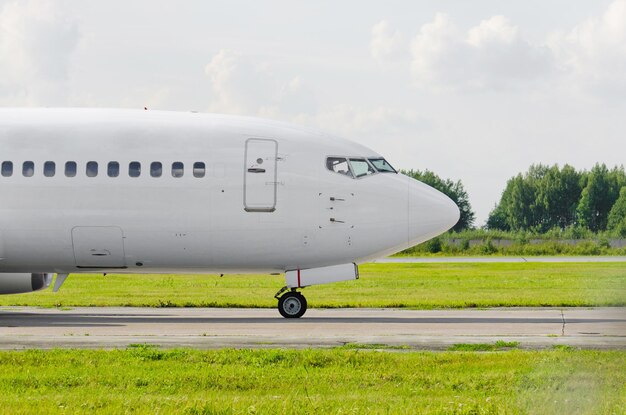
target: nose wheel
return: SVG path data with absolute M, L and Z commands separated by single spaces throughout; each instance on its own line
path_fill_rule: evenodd
M 278 304 L 278 309 L 281 315 L 285 318 L 299 318 L 303 316 L 307 309 L 307 302 L 304 296 L 300 293 L 294 290 L 287 293 L 279 297 Z

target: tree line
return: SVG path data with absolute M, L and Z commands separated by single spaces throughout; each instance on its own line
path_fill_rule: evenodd
M 567 164 L 561 168 L 557 165 L 550 166 L 541 164 L 532 165 L 527 172 L 519 174 L 509 179 L 499 201 L 490 213 L 485 226 L 488 230 L 517 231 L 540 233 L 556 230 L 577 229 L 589 230 L 595 232 L 609 231 L 622 237 L 626 237 L 626 174 L 623 166 L 610 169 L 604 164 L 597 163 L 591 170 L 578 170 Z M 435 188 L 447 195 L 458 205 L 461 212 L 460 219 L 452 230 L 457 232 L 474 228 L 475 214 L 469 201 L 469 196 L 460 180 L 443 179 L 431 171 L 409 170 L 402 172 Z
M 597 164 L 589 171 L 579 171 L 567 164 L 561 168 L 557 165 L 550 166 L 538 164 L 531 166 L 527 172 L 509 179 L 499 201 L 491 212 L 486 224 L 487 229 L 511 231 L 529 231 L 537 233 L 543 233 L 553 229 L 564 230 L 569 227 L 588 229 L 594 232 L 612 231 L 626 237 L 626 174 L 623 166 L 608 169 L 605 164 Z

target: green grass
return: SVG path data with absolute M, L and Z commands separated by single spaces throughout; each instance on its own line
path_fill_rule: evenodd
M 309 287 L 303 290 L 311 307 L 401 307 L 427 309 L 442 308 L 520 306 L 626 306 L 626 263 L 494 263 L 414 264 L 368 264 L 360 267 L 360 280 Z M 239 276 L 193 275 L 74 275 L 70 276 L 58 294 L 50 290 L 22 295 L 0 296 L 0 305 L 24 305 L 50 307 L 96 306 L 202 307 L 276 307 L 276 300 L 272 297 L 284 283 L 284 276 L 255 275 Z
M 514 349 L 519 348 L 519 342 L 514 341 L 510 342 L 499 340 L 493 344 L 481 343 L 465 343 L 455 344 L 447 349 L 450 351 L 476 351 L 474 352 L 483 351 L 500 351 Z
M 0 352 L 0 412 L 10 414 L 84 413 L 219 414 L 400 414 L 409 413 L 432 414 L 626 414 L 626 352 L 549 350 L 545 351 L 511 351 L 491 353 L 453 352 L 391 352 L 340 350 L 222 350 L 218 351 L 164 350 L 143 346 L 122 350 L 103 351 L 71 350 Z
M 568 351 L 572 351 L 576 349 L 572 346 L 568 345 L 554 345 L 551 347 L 555 350 Z
M 410 346 L 406 345 L 391 345 L 379 343 L 347 343 L 342 346 L 338 347 L 339 349 L 356 350 L 410 350 Z

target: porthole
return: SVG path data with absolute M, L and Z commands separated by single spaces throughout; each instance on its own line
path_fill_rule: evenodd
M 113 161 L 108 163 L 107 170 L 107 175 L 110 177 L 118 177 L 119 175 L 120 170 L 120 166 L 119 162 L 118 162 Z
M 163 168 L 161 162 L 152 162 L 151 165 L 150 169 L 150 173 L 151 177 L 153 177 L 157 178 L 162 176 L 162 172 Z
M 194 177 L 199 178 L 201 178 L 205 176 L 206 172 L 206 168 L 205 163 L 201 162 L 195 162 L 193 166 L 193 173 Z
M 49 161 L 48 161 L 44 163 L 44 176 L 47 177 L 54 177 L 56 173 L 56 166 L 55 162 Z
M 86 164 L 86 173 L 87 177 L 96 177 L 98 174 L 98 163 L 94 161 L 91 161 Z
M 3 177 L 11 177 L 13 174 L 13 163 L 9 161 L 4 161 L 2 164 L 1 169 L 1 173 Z
M 175 178 L 179 178 L 183 177 L 184 173 L 184 164 L 181 162 L 174 162 L 172 165 L 172 176 Z
M 65 176 L 68 177 L 75 177 L 77 173 L 77 163 L 73 161 L 67 161 L 65 165 Z
M 135 178 L 139 177 L 141 174 L 141 163 L 136 161 L 129 163 L 129 176 Z
M 27 161 L 23 163 L 23 176 L 26 177 L 31 177 L 34 175 L 34 171 L 35 167 L 34 166 L 34 162 L 30 161 Z

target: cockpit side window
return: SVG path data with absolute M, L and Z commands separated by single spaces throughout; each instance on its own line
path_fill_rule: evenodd
M 346 158 L 338 157 L 327 157 L 327 168 L 332 171 L 352 178 L 353 176 Z
M 374 165 L 374 166 L 378 172 L 385 173 L 397 173 L 397 171 L 383 158 L 372 158 L 368 160 Z
M 357 159 L 351 158 L 350 163 L 352 170 L 357 178 L 376 173 L 373 167 L 364 159 Z

